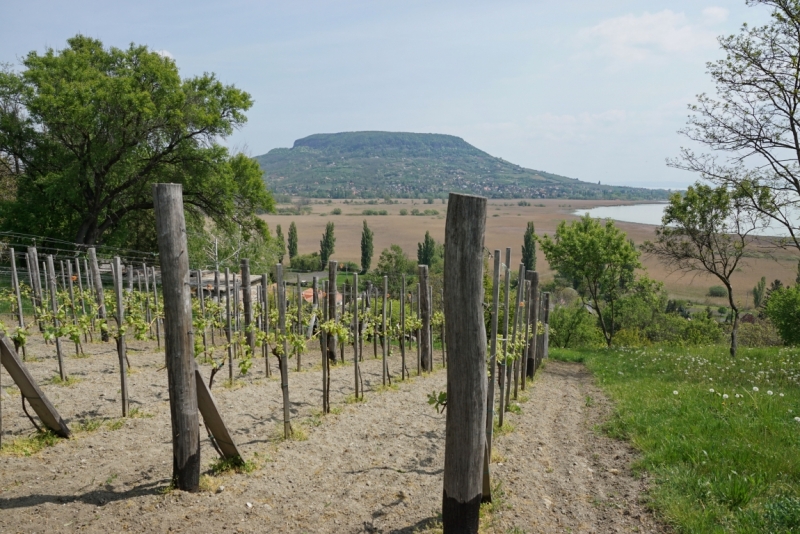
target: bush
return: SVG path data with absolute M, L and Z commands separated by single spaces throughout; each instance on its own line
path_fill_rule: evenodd
M 711 286 L 708 292 L 708 296 L 713 297 L 727 297 L 728 295 L 727 289 L 723 286 Z
M 302 255 L 298 255 L 290 260 L 290 265 L 293 270 L 300 271 L 316 271 L 320 270 L 320 259 L 318 251 L 313 253 Z
M 623 328 L 614 334 L 612 344 L 616 347 L 641 347 L 649 345 L 650 342 L 641 330 L 634 328 Z
M 766 314 L 772 323 L 776 328 L 782 340 L 788 345 L 796 345 L 800 344 L 800 328 L 797 327 L 800 322 L 800 288 L 797 286 L 786 288 L 779 288 L 771 293 L 767 302 L 766 309 Z
M 740 323 L 738 334 L 738 342 L 740 346 L 751 347 L 764 347 L 779 346 L 783 344 L 782 340 L 775 326 L 768 320 L 756 320 L 756 323 Z
M 342 213 L 342 212 L 341 208 L 337 208 L 339 207 L 335 208 L 331 211 L 332 216 L 333 215 L 341 215 Z
M 405 216 L 408 215 L 408 210 L 404 208 L 402 209 L 401 209 L 399 213 L 401 216 Z
M 337 268 L 339 271 L 352 272 L 360 272 L 361 270 L 360 266 L 357 263 L 350 261 L 339 262 Z
M 386 210 L 379 210 L 367 209 L 362 211 L 362 215 L 368 216 L 381 215 L 388 215 L 388 211 Z
M 602 333 L 598 327 L 596 317 L 587 310 L 579 300 L 568 306 L 557 306 L 550 314 L 550 332 L 549 341 L 554 346 L 560 348 L 599 347 L 606 345 Z

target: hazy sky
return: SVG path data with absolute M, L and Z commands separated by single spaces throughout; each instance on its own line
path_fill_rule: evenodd
M 6 3 L 0 41 L 0 62 L 17 63 L 28 51 L 65 47 L 67 37 L 80 33 L 101 39 L 108 46 L 127 47 L 132 41 L 172 55 L 185 78 L 208 70 L 252 94 L 255 100 L 247 125 L 228 140 L 230 145 L 255 156 L 313 133 L 364 130 L 431 132 L 456 135 L 491 154 L 527 167 L 592 181 L 653 187 L 683 187 L 697 179 L 691 174 L 667 168 L 664 162 L 688 142 L 675 132 L 685 124 L 687 107 L 697 93 L 713 91 L 704 63 L 720 57 L 716 35 L 736 33 L 743 22 L 764 23 L 769 17 L 765 8 L 746 8 L 744 0 L 674 1 L 626 0 L 494 1 L 261 1 L 121 2 L 73 0 L 69 2 L 27 0 Z

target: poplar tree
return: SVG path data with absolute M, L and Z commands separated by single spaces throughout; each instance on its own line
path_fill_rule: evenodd
M 535 271 L 536 269 L 536 240 L 534 223 L 531 221 L 527 223 L 527 227 L 524 235 L 522 249 L 522 262 L 524 263 L 526 270 Z
M 429 231 L 426 231 L 425 237 L 423 243 L 418 243 L 418 264 L 430 266 L 434 258 L 436 250 L 434 239 L 430 235 Z
M 335 242 L 334 231 L 334 222 L 328 222 L 324 233 L 320 242 L 320 253 L 321 267 L 323 270 L 327 266 L 329 258 L 333 255 Z
M 361 261 L 362 275 L 368 272 L 370 268 L 373 255 L 373 231 L 368 227 L 366 219 L 363 222 L 363 227 L 361 239 Z
M 289 228 L 288 235 L 288 253 L 290 260 L 295 257 L 298 253 L 298 240 L 297 229 L 296 224 L 292 221 Z

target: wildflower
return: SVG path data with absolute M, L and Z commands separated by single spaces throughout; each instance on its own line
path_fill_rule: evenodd
M 710 388 L 709 391 L 710 393 L 714 393 L 715 392 L 713 388 Z
M 796 417 L 798 416 L 794 417 L 794 419 L 795 421 L 800 423 L 800 417 Z
M 678 395 L 678 391 L 676 390 L 674 390 L 673 393 L 674 395 Z
M 779 393 L 780 398 L 781 397 L 784 397 L 784 393 Z
M 740 398 L 740 396 L 737 392 L 737 394 L 735 394 L 735 398 Z
M 773 392 L 770 390 L 768 390 L 767 393 L 769 395 L 773 395 Z
M 723 399 L 728 399 L 729 396 L 726 394 L 724 394 L 722 395 Z
M 753 390 L 754 392 L 758 392 L 759 391 L 758 387 L 755 387 L 754 385 Z

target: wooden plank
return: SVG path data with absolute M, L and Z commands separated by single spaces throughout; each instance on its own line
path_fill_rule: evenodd
M 197 393 L 197 405 L 205 423 L 212 435 L 224 457 L 227 459 L 243 458 L 222 418 L 218 407 L 210 390 L 207 385 L 196 362 L 194 371 Z
M 486 447 L 486 398 L 487 388 L 486 365 L 486 338 L 483 305 L 483 255 L 487 198 L 451 193 L 449 197 L 445 233 L 444 281 L 447 344 L 451 347 L 451 364 L 447 368 L 447 398 L 443 496 L 442 507 L 443 533 L 448 534 L 478 532 Z
M 19 388 L 22 394 L 34 410 L 44 425 L 58 435 L 64 438 L 69 438 L 71 433 L 68 427 L 56 410 L 35 382 L 26 367 L 20 360 L 10 340 L 0 333 L 0 361 Z

